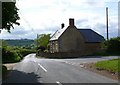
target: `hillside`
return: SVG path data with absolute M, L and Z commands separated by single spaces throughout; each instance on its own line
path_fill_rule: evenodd
M 8 45 L 11 46 L 29 46 L 34 44 L 34 40 L 26 39 L 16 39 L 12 40 L 14 39 L 8 39 L 10 40 L 5 40 Z

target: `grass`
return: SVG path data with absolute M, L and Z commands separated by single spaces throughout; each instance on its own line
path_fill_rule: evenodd
M 102 70 L 106 70 L 110 72 L 116 72 L 114 73 L 119 72 L 120 72 L 120 67 L 118 66 L 120 61 L 120 59 L 114 59 L 110 60 L 100 61 L 95 64 L 96 68 Z

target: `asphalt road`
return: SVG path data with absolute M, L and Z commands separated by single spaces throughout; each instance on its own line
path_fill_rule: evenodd
M 91 58 L 84 58 L 66 59 L 41 59 L 35 58 L 35 54 L 29 54 L 19 63 L 15 65 L 13 69 L 8 76 L 8 78 L 2 82 L 5 83 L 55 83 L 59 85 L 64 85 L 64 83 L 117 83 L 119 82 L 108 78 L 92 72 L 87 70 L 86 70 L 79 65 L 81 63 L 94 62 L 102 60 L 112 59 L 113 58 L 118 58 L 116 57 L 107 57 Z

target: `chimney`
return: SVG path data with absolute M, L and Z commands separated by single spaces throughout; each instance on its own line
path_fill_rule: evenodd
M 64 23 L 61 24 L 61 29 L 64 28 L 65 24 L 64 26 Z
M 70 18 L 69 21 L 69 26 L 74 26 L 74 18 Z

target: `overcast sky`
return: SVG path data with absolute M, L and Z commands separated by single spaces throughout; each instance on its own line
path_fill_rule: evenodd
M 64 23 L 67 27 L 69 23 L 69 18 L 74 18 L 75 20 L 75 24 L 77 28 L 81 28 L 83 29 L 88 28 L 92 29 L 98 33 L 102 35 L 106 38 L 106 11 L 105 11 L 107 6 L 109 9 L 109 37 L 114 37 L 118 36 L 118 1 L 120 0 L 16 0 L 17 2 L 16 6 L 19 8 L 19 15 L 21 19 L 19 20 L 20 24 L 20 26 L 15 26 L 15 29 L 12 29 L 10 34 L 6 31 L 2 31 L 1 35 L 0 33 L 0 38 L 7 39 L 19 39 L 23 38 L 34 39 L 36 38 L 37 34 L 49 33 L 53 34 L 56 30 L 60 29 L 61 25 L 61 23 Z

